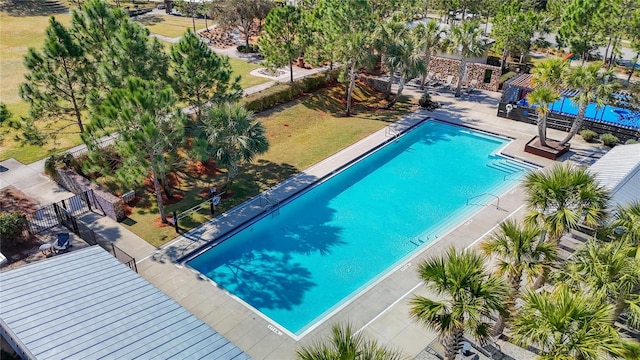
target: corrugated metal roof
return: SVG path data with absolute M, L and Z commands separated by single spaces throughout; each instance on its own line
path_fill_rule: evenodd
M 612 196 L 612 200 L 617 204 L 627 204 L 632 201 L 636 201 L 640 200 L 640 189 L 637 185 L 640 181 L 640 144 L 619 145 L 612 149 L 601 158 L 594 163 L 589 169 L 595 176 L 599 183 L 610 191 Z
M 137 274 L 99 247 L 93 246 L 0 273 L 0 318 L 37 359 L 140 359 L 163 358 L 192 359 L 201 358 L 242 360 L 251 358 L 215 331 Z
M 533 89 L 531 82 L 533 76 L 530 74 L 520 74 L 508 80 L 505 85 L 508 85 L 523 88 L 529 89 Z

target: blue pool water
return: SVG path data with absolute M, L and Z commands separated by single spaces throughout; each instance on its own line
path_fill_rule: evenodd
M 611 105 L 607 105 L 603 106 L 598 109 L 595 103 L 592 103 L 587 106 L 585 113 L 585 118 L 592 120 L 630 128 L 640 130 L 640 112 Z M 549 109 L 557 113 L 573 115 L 577 115 L 578 111 L 578 107 L 569 97 L 562 97 L 557 101 L 549 106 Z M 525 98 L 519 102 L 519 105 L 529 106 Z
M 434 121 L 428 121 L 303 194 L 281 207 L 278 213 L 268 215 L 191 260 L 187 264 L 292 333 L 299 335 L 324 316 L 432 241 L 492 199 L 477 195 L 489 192 L 499 194 L 515 184 L 529 167 L 494 154 L 509 140 Z

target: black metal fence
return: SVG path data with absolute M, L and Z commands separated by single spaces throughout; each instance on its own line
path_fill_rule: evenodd
M 63 225 L 90 245 L 98 245 L 110 253 L 120 261 L 132 269 L 137 272 L 137 268 L 135 259 L 81 222 L 77 220 L 78 216 L 85 214 L 94 210 L 99 210 L 96 206 L 97 202 L 93 192 L 90 190 L 59 202 L 42 207 L 32 213 L 24 215 L 27 221 L 27 228 L 30 234 L 37 234 L 59 225 Z
M 137 266 L 134 258 L 97 233 L 81 222 L 77 222 L 78 232 L 76 232 L 77 235 L 90 245 L 98 245 L 110 253 L 122 263 L 126 265 L 133 270 L 137 272 Z

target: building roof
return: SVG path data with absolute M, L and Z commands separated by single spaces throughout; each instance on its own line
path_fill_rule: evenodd
M 251 358 L 203 322 L 98 246 L 93 246 L 20 267 L 0 273 L 0 324 L 3 328 L 3 335 L 9 334 L 24 352 L 25 357 L 40 359 L 96 359 L 100 358 L 123 359 L 143 359 L 158 358 L 197 359 L 201 358 L 242 360 Z
M 589 171 L 593 173 L 600 184 L 610 191 L 614 205 L 626 205 L 633 201 L 640 201 L 640 144 L 619 145 L 612 149 L 590 167 Z

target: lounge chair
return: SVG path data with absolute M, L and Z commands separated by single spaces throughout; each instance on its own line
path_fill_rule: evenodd
M 59 253 L 67 250 L 70 246 L 70 237 L 69 233 L 59 233 L 58 235 L 57 233 L 57 238 L 52 247 L 53 250 L 57 253 Z
M 443 86 L 447 88 L 451 88 L 453 85 L 452 83 L 453 79 L 453 75 L 448 75 L 446 79 L 443 85 Z
M 431 81 L 427 83 L 427 82 L 425 83 L 429 86 L 437 86 L 441 84 L 441 75 L 440 73 L 436 73 L 433 76 Z
M 477 80 L 475 79 L 473 79 L 467 86 L 465 90 L 467 93 L 471 93 L 477 86 Z
M 428 73 L 425 78 L 424 84 L 428 86 L 429 86 L 432 81 L 434 77 L 434 72 L 428 72 Z M 421 84 L 421 78 L 418 78 L 418 84 Z

